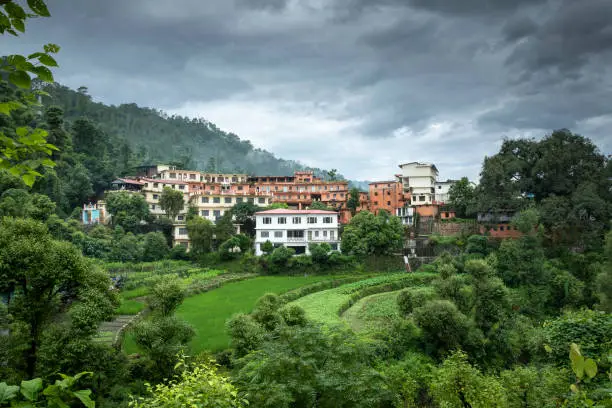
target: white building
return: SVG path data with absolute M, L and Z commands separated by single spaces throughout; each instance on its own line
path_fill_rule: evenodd
M 340 239 L 339 234 L 338 213 L 333 211 L 315 210 L 303 210 L 275 209 L 255 213 L 256 227 L 255 252 L 258 256 L 263 254 L 261 247 L 266 241 L 270 241 L 275 247 L 284 246 L 295 249 L 296 254 L 310 254 L 308 247 L 310 243 L 328 243 L 335 250 L 339 250 Z
M 396 208 L 396 213 L 395 215 L 400 218 L 403 225 L 414 225 L 414 207 L 407 206 L 403 206 L 405 207 Z
M 433 204 L 435 197 L 435 185 L 438 174 L 438 171 L 435 165 L 429 163 L 412 162 L 399 165 L 402 172 L 400 178 L 405 192 L 410 192 L 412 199 L 411 205 L 424 205 Z
M 435 183 L 435 201 L 439 204 L 445 204 L 449 202 L 449 193 L 451 186 L 455 184 L 458 180 L 447 180 L 445 181 L 440 181 Z

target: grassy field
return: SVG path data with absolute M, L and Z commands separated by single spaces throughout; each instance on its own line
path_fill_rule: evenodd
M 192 354 L 205 350 L 217 351 L 229 346 L 229 338 L 225 331 L 225 322 L 236 313 L 247 313 L 251 311 L 257 299 L 266 293 L 282 293 L 327 279 L 338 278 L 338 276 L 301 276 L 297 277 L 281 276 L 266 276 L 227 284 L 217 289 L 187 298 L 176 312 L 176 316 L 188 322 L 195 328 L 196 335 L 190 344 Z M 130 335 L 126 334 L 123 346 L 127 354 L 138 352 L 136 345 Z
M 315 321 L 326 324 L 342 324 L 344 321 L 339 317 L 339 312 L 346 303 L 355 297 L 359 298 L 361 293 L 365 293 L 375 287 L 402 282 L 404 287 L 409 285 L 413 280 L 416 285 L 420 285 L 424 279 L 434 278 L 432 274 L 425 274 L 417 273 L 411 274 L 399 273 L 380 276 L 341 286 L 340 287 L 319 292 L 301 298 L 291 303 L 303 307 L 308 318 Z M 393 289 L 382 289 L 382 293 Z M 402 288 L 396 286 L 396 290 Z
M 398 307 L 396 302 L 399 291 L 389 292 L 371 295 L 361 299 L 342 315 L 342 319 L 348 323 L 352 330 L 361 335 L 368 335 L 385 329 L 390 323 L 393 318 L 399 317 Z

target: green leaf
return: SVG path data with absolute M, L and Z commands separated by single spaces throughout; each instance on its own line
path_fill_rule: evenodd
M 589 358 L 584 361 L 584 372 L 585 372 L 589 379 L 591 379 L 596 376 L 598 370 L 596 362 L 592 359 Z
M 573 393 L 578 393 L 579 390 L 576 384 L 571 384 L 570 388 Z
M 42 390 L 42 378 L 37 378 L 27 381 L 22 381 L 21 384 L 21 390 L 20 388 L 21 393 L 27 400 L 32 401 L 36 401 L 38 393 Z
M 22 138 L 27 136 L 29 132 L 27 127 L 20 127 L 16 129 L 15 130 L 16 134 L 20 137 Z
M 39 67 L 35 67 L 32 71 L 37 75 L 40 80 L 47 82 L 53 82 L 53 75 L 51 71 L 47 67 L 43 66 L 37 66 Z
M 47 66 L 57 67 L 58 65 L 55 59 L 49 55 L 47 54 L 43 54 L 38 58 L 40 62 L 41 63 Z
M 95 408 L 95 402 L 90 398 L 91 392 L 91 390 L 87 389 L 85 390 L 81 390 L 75 391 L 73 392 L 74 396 L 80 400 L 87 408 Z
M 4 5 L 5 10 L 11 18 L 24 20 L 27 16 L 25 10 L 15 2 L 10 2 Z
M 24 105 L 16 101 L 10 101 L 6 102 L 0 103 L 0 113 L 2 114 L 9 115 L 11 111 L 25 107 Z
M 24 65 L 27 61 L 25 57 L 21 55 L 10 55 L 8 56 L 7 57 L 7 61 L 9 65 L 12 65 L 19 69 L 23 69 Z
M 26 32 L 25 31 L 25 29 L 24 20 L 16 18 L 15 18 L 11 20 L 11 22 L 14 28 L 22 33 Z
M 31 86 L 31 79 L 29 75 L 24 71 L 18 70 L 20 71 L 15 71 L 10 73 L 9 76 L 9 82 L 18 87 L 23 88 L 29 89 Z
M 43 48 L 46 54 L 47 53 L 55 53 L 59 52 L 60 48 L 58 45 L 51 43 L 44 45 Z
M 3 404 L 7 402 L 15 397 L 19 391 L 19 387 L 17 386 L 11 385 L 7 385 L 7 383 L 1 381 L 0 386 L 0 404 Z
M 48 10 L 46 5 L 43 0 L 27 0 L 27 3 L 31 10 L 35 13 L 40 16 L 46 17 L 50 17 L 50 14 Z
M 22 176 L 22 178 L 23 182 L 29 187 L 30 187 L 34 184 L 36 177 L 34 174 L 30 173 L 27 173 Z

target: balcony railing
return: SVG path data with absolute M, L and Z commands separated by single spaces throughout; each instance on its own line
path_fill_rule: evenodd
M 289 237 L 285 240 L 287 240 L 287 242 L 306 242 L 306 239 L 303 237 L 299 238 L 293 237 Z

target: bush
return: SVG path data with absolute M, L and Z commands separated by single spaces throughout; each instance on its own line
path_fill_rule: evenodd
M 401 314 L 405 316 L 409 315 L 416 308 L 424 305 L 427 301 L 431 300 L 435 297 L 435 293 L 430 290 L 427 291 L 422 289 L 406 289 L 401 291 L 398 295 L 397 300 L 398 307 Z
M 219 247 L 219 255 L 221 260 L 228 260 L 235 259 L 239 257 L 242 250 L 240 247 L 241 242 L 239 238 L 235 237 L 231 237 L 231 238 L 222 243 Z
M 145 261 L 155 261 L 160 260 L 166 257 L 169 251 L 167 243 L 166 238 L 162 232 L 150 232 L 144 236 L 143 255 L 142 259 Z
M 189 255 L 185 246 L 181 245 L 175 245 L 169 252 L 168 257 L 173 260 L 189 260 Z
M 324 243 L 319 244 L 310 244 L 309 249 L 313 262 L 315 263 L 324 265 L 328 263 L 329 255 L 331 248 L 330 244 Z
M 276 248 L 269 257 L 270 265 L 270 271 L 273 273 L 278 273 L 282 271 L 286 268 L 289 261 L 295 253 L 294 249 L 281 246 Z

